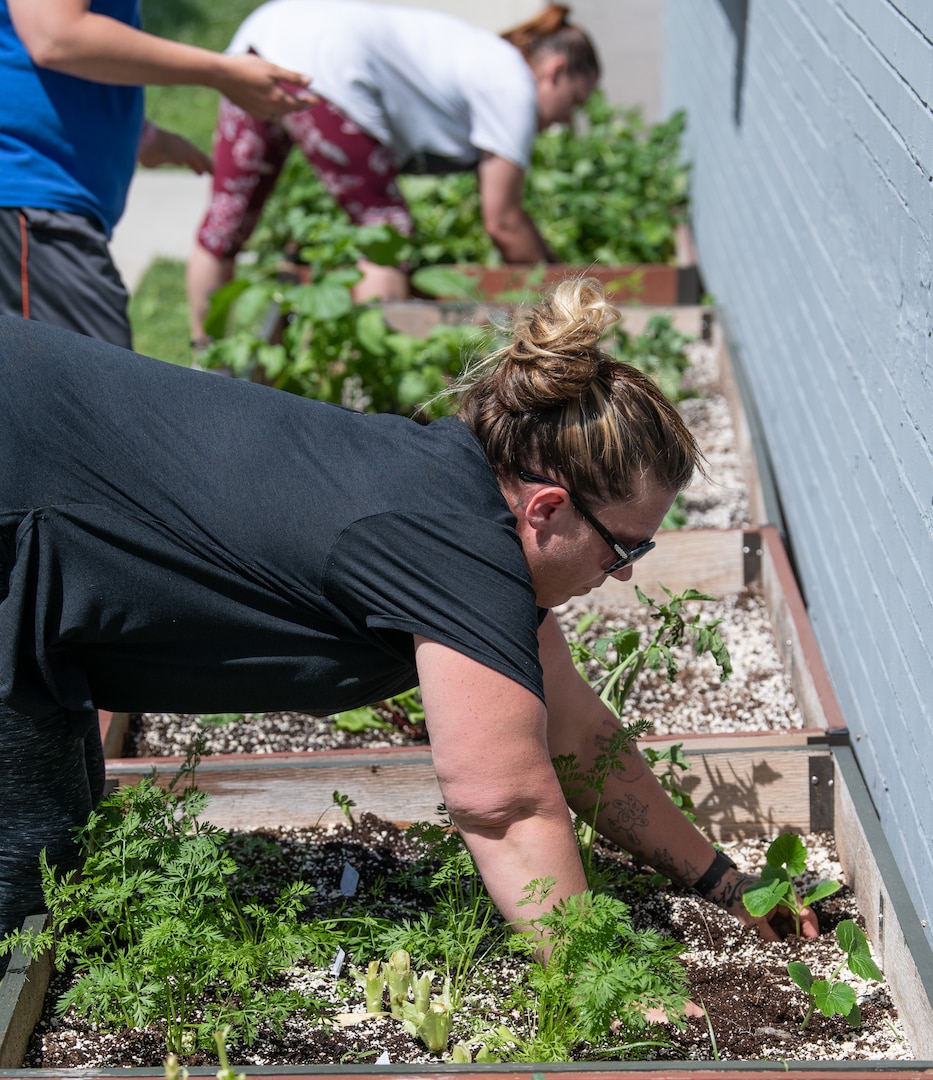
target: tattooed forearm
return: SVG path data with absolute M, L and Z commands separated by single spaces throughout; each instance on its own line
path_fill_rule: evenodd
M 648 823 L 647 804 L 639 801 L 632 795 L 628 795 L 623 799 L 614 799 L 611 804 L 611 809 L 607 815 L 607 822 L 610 828 L 616 831 L 620 836 L 624 835 L 628 839 L 628 844 L 635 848 L 639 846 L 639 830 L 644 829 Z
M 668 849 L 664 848 L 656 848 L 649 860 L 650 865 L 659 873 L 672 880 L 676 881 L 680 880 L 683 876 L 682 868 L 677 865 Z M 688 868 L 688 873 L 693 869 Z
M 634 783 L 640 779 L 648 767 L 643 756 L 633 744 L 623 744 L 618 749 L 614 766 L 609 771 L 614 780 L 624 783 Z M 606 733 L 598 733 L 593 740 L 598 753 L 606 753 L 619 733 L 618 726 L 615 722 L 605 722 Z
M 742 896 L 746 889 L 756 880 L 753 876 L 738 872 L 733 872 L 724 879 L 713 893 L 707 894 L 706 899 L 727 911 L 731 912 L 737 907 L 742 908 Z

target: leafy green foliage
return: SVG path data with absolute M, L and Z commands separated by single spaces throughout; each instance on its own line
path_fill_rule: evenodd
M 356 732 L 368 730 L 392 730 L 394 725 L 413 734 L 423 732 L 425 715 L 419 687 L 416 687 L 379 703 L 379 710 L 374 706 L 367 706 L 337 714 L 334 719 L 335 727 L 341 730 Z M 394 724 L 389 723 L 380 716 L 382 709 L 392 713 Z
M 690 397 L 696 396 L 695 391 L 684 389 L 683 376 L 691 365 L 685 348 L 694 338 L 679 331 L 669 315 L 653 315 L 649 320 L 644 332 L 633 338 L 624 328 L 624 320 L 618 324 L 614 331 L 614 340 L 610 338 L 612 354 L 618 359 L 629 363 L 653 378 L 666 397 L 675 404 Z
M 802 898 L 798 898 L 794 885 L 794 879 L 806 870 L 807 849 L 800 837 L 789 832 L 778 836 L 771 844 L 766 854 L 766 864 L 758 882 L 748 888 L 743 895 L 743 902 L 749 913 L 755 917 L 764 917 L 780 905 L 789 909 L 794 916 L 798 937 L 800 933 L 800 913 L 803 908 L 838 891 L 840 884 L 834 881 L 821 882 L 812 887 Z
M 200 820 L 209 797 L 192 785 L 176 792 L 177 780 L 194 771 L 191 758 L 166 792 L 150 777 L 108 796 L 77 835 L 84 855 L 83 874 L 60 876 L 42 855 L 43 886 L 52 926 L 39 934 L 14 933 L 0 945 L 5 950 L 18 943 L 32 956 L 54 947 L 57 967 L 73 966 L 78 979 L 57 1004 L 59 1015 L 72 1006 L 101 1026 L 160 1027 L 169 1050 L 176 1053 L 212 1043 L 216 1028 L 230 1024 L 247 1043 L 253 1041 L 261 1024 L 279 1028 L 291 1012 L 316 1010 L 318 1003 L 300 993 L 272 988 L 273 977 L 304 955 L 325 954 L 321 944 L 330 944 L 328 928 L 302 926 L 299 918 L 309 886 L 297 881 L 286 887 L 270 906 L 236 896 L 229 885 L 238 868 L 224 849 L 226 833 Z
M 526 180 L 525 206 L 561 262 L 572 264 L 631 264 L 668 262 L 674 254 L 676 225 L 684 218 L 690 173 L 681 160 L 681 140 L 686 116 L 679 112 L 663 123 L 647 127 L 638 110 L 619 110 L 599 92 L 593 94 L 571 125 L 539 134 Z M 473 263 L 490 266 L 501 264 L 501 259 L 482 227 L 478 188 L 475 173 L 440 177 L 402 177 L 400 185 L 412 209 L 418 242 L 411 261 L 415 266 L 443 263 Z
M 646 126 L 637 109 L 619 110 L 597 91 L 591 97 L 572 125 L 543 133 L 537 138 L 526 189 L 526 206 L 562 262 L 618 264 L 663 263 L 673 258 L 675 226 L 685 217 L 690 173 L 681 160 L 681 137 L 686 125 L 686 114 L 677 111 L 666 122 Z
M 630 628 L 614 630 L 598 638 L 591 644 L 585 643 L 582 636 L 596 617 L 588 614 L 579 622 L 569 643 L 575 663 L 607 706 L 619 717 L 635 682 L 645 666 L 655 671 L 664 670 L 668 682 L 673 682 L 679 672 L 673 649 L 692 638 L 697 655 L 710 652 L 719 667 L 721 681 L 726 681 L 732 670 L 728 649 L 718 629 L 721 618 L 703 622 L 700 612 L 689 618 L 685 607 L 688 603 L 709 601 L 713 598 L 692 588 L 678 594 L 661 586 L 668 598 L 668 603 L 656 602 L 635 585 L 638 599 L 649 608 L 651 618 L 657 621 L 657 628 L 646 645 L 642 645 L 640 631 Z
M 692 798 L 678 783 L 678 774 L 689 770 L 691 766 L 683 750 L 683 744 L 677 743 L 663 748 L 645 747 L 642 752 L 645 759 L 658 777 L 660 783 L 674 803 L 690 821 L 695 822 L 694 805 Z
M 441 393 L 460 370 L 463 356 L 473 352 L 485 332 L 473 326 L 436 325 L 423 339 L 392 330 L 381 308 L 353 303 L 351 289 L 360 276 L 355 268 L 328 270 L 310 284 L 283 283 L 274 278 L 240 279 L 214 294 L 207 331 L 215 337 L 226 332 L 228 321 L 232 324 L 228 334 L 206 348 L 200 359 L 204 367 L 225 369 L 237 376 L 260 379 L 278 388 L 304 396 L 369 411 L 420 414 L 421 405 Z M 270 342 L 256 329 L 270 314 L 282 324 L 281 342 Z
M 502 940 L 503 928 L 499 914 L 482 884 L 475 863 L 459 833 L 453 826 L 443 807 L 439 807 L 440 822 L 418 822 L 409 827 L 408 836 L 423 845 L 423 858 L 411 868 L 409 881 L 413 886 L 424 888 L 431 897 L 430 910 L 423 910 L 416 920 L 406 919 L 388 929 L 381 942 L 383 949 L 403 948 L 415 955 L 420 965 L 439 967 L 451 981 L 451 994 L 454 1007 L 459 1006 L 462 989 L 474 965 Z
M 669 262 L 675 251 L 675 228 L 685 218 L 690 172 L 681 159 L 681 139 L 686 121 L 682 111 L 660 124 L 646 126 L 638 110 L 622 110 L 609 104 L 600 92 L 593 94 L 571 126 L 544 132 L 537 137 L 525 188 L 525 205 L 560 261 L 571 264 L 632 264 Z M 483 228 L 476 173 L 461 173 L 443 176 L 402 176 L 399 183 L 415 222 L 414 240 L 402 244 L 398 256 L 414 269 L 439 264 L 501 265 L 502 259 Z M 300 154 L 291 155 L 250 243 L 262 264 L 290 249 L 311 262 L 323 245 L 339 245 L 352 227 Z
M 809 995 L 809 1007 L 801 1025 L 801 1031 L 807 1027 L 816 1008 L 826 1016 L 843 1015 L 851 1027 L 858 1027 L 862 1021 L 855 991 L 848 983 L 835 981 L 837 976 L 844 966 L 861 978 L 882 982 L 884 976 L 873 960 L 866 937 L 854 921 L 850 919 L 840 922 L 836 929 L 836 939 L 844 955 L 839 964 L 828 979 L 815 979 L 807 965 L 799 961 L 789 962 L 787 969 L 793 981 Z
M 538 914 L 526 919 L 536 937 L 546 937 L 552 950 L 546 965 L 532 968 L 528 984 L 534 995 L 534 1009 L 529 1009 L 528 990 L 522 989 L 506 1005 L 521 1024 L 498 1028 L 489 1041 L 491 1047 L 515 1061 L 566 1061 L 577 1042 L 603 1039 L 612 1027 L 618 1041 L 605 1055 L 630 1056 L 636 1047 L 646 1045 L 646 1010 L 660 1008 L 674 1024 L 681 1024 L 687 997 L 686 974 L 678 959 L 682 947 L 652 932 L 633 930 L 627 905 L 611 896 L 587 892 L 550 906 L 548 899 L 552 882 L 538 881 L 529 884 L 522 904 L 539 908 Z M 527 937 L 517 936 L 517 947 L 534 947 Z

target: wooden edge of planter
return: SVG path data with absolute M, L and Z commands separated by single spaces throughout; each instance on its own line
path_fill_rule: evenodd
M 0 1071 L 17 1068 L 22 1062 L 30 1038 L 43 1009 L 44 999 L 52 973 L 52 955 L 46 954 L 31 961 L 18 949 L 12 953 L 7 970 L 0 982 Z M 47 915 L 39 914 L 25 920 L 22 929 L 40 931 L 45 925 Z
M 537 294 L 566 278 L 585 277 L 597 278 L 606 288 L 607 294 L 615 303 L 647 305 L 698 305 L 703 294 L 692 231 L 687 223 L 680 223 L 675 230 L 675 250 L 672 262 L 617 265 L 583 264 L 508 265 L 495 267 L 465 264 L 452 265 L 450 269 L 457 270 L 470 279 L 474 288 L 483 299 L 495 301 L 502 295 L 526 290 Z
M 840 739 L 847 737 L 847 728 L 788 557 L 776 526 L 767 524 L 757 531 L 761 561 L 759 578 L 764 592 L 777 645 L 790 678 L 797 703 L 806 717 Z M 750 534 L 748 547 L 752 542 L 754 534 Z
M 923 932 L 922 925 L 885 837 L 869 793 L 862 778 L 853 750 L 849 746 L 835 749 L 835 835 L 838 854 L 854 891 L 879 963 L 891 988 L 903 1026 L 917 1057 L 933 1059 L 933 952 Z
M 749 514 L 751 522 L 757 524 L 770 523 L 758 462 L 759 455 L 752 432 L 743 396 L 721 321 L 717 318 L 713 323 L 713 335 L 720 389 L 729 407 L 734 429 L 738 454 L 743 464 L 749 500 Z
M 625 1073 L 644 1073 L 656 1080 L 713 1080 L 728 1071 L 740 1075 L 776 1075 L 812 1080 L 865 1077 L 916 1080 L 933 1077 L 933 959 L 888 848 L 850 748 L 826 744 L 810 746 L 790 745 L 783 748 L 749 746 L 696 753 L 691 747 L 693 787 L 698 819 L 719 840 L 737 834 L 770 835 L 787 828 L 799 831 L 832 828 L 846 878 L 855 891 L 875 950 L 915 1054 L 928 1057 L 910 1061 L 805 1062 L 789 1061 L 725 1062 L 627 1062 L 461 1066 L 319 1066 L 243 1067 L 249 1078 L 315 1076 L 346 1080 L 355 1076 L 459 1077 L 464 1080 L 492 1075 L 529 1079 L 533 1073 L 572 1073 L 579 1080 L 607 1080 Z M 236 780 L 202 773 L 199 782 L 206 788 L 217 786 L 221 797 L 249 803 L 275 771 L 274 762 L 252 768 Z M 343 753 L 340 769 L 364 785 L 357 790 L 347 779 L 337 784 L 343 790 L 358 791 L 360 810 L 373 809 L 370 797 L 383 780 L 377 761 L 366 764 Z M 32 1070 L 3 1065 L 0 1077 L 136 1077 L 158 1078 L 152 1069 Z M 303 776 L 319 794 L 329 793 L 336 776 L 334 762 L 317 769 L 309 757 L 292 770 L 290 807 L 296 810 Z M 411 774 L 405 784 L 396 783 L 395 800 L 417 794 L 425 779 L 422 760 L 409 762 Z M 397 820 L 408 815 L 411 804 L 399 800 L 386 816 Z M 192 1076 L 214 1076 L 216 1069 L 191 1069 Z M 31 985 L 37 991 L 40 981 L 30 972 Z
M 204 817 L 226 830 L 304 826 L 342 821 L 342 810 L 332 803 L 334 790 L 354 801 L 353 814 L 368 812 L 403 825 L 422 820 L 438 820 L 437 809 L 442 800 L 428 747 L 419 747 L 400 755 L 370 751 L 325 751 L 288 755 L 220 755 L 203 758 L 196 771 L 195 784 L 212 797 Z M 695 803 L 698 819 L 716 840 L 730 840 L 770 832 L 833 828 L 831 748 L 825 741 L 804 743 L 796 732 L 783 739 L 712 744 L 684 743 L 692 767 L 680 781 Z M 152 759 L 108 761 L 108 777 L 120 784 L 133 784 L 152 773 Z M 181 762 L 180 757 L 160 759 L 156 782 L 168 785 Z

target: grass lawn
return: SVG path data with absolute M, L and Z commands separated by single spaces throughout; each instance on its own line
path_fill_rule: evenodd
M 260 0 L 165 0 L 150 0 L 142 5 L 143 29 L 158 36 L 221 51 L 227 47 L 236 29 L 246 16 L 260 4 Z M 200 87 L 171 87 L 153 86 L 146 89 L 147 116 L 160 126 L 184 135 L 206 152 L 210 151 L 210 144 L 217 112 L 218 96 L 216 91 Z
M 131 298 L 129 311 L 136 351 L 176 363 L 190 364 L 188 314 L 184 283 L 184 262 L 158 258 L 146 272 Z M 237 27 L 261 0 L 153 0 L 147 0 L 142 10 L 144 30 L 159 36 L 220 51 L 227 47 Z M 210 148 L 219 99 L 218 92 L 206 88 L 185 86 L 171 87 L 151 86 L 146 88 L 146 110 L 148 117 L 160 126 L 183 135 L 207 152 Z
M 134 349 L 141 353 L 186 366 L 190 364 L 188 312 L 185 288 L 185 263 L 176 260 L 161 258 L 154 261 L 144 275 L 130 301 L 129 312 L 134 338 Z

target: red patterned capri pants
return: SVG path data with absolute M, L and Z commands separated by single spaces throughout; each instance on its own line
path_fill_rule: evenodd
M 199 244 L 219 259 L 234 257 L 250 236 L 293 145 L 297 145 L 329 191 L 355 224 L 390 224 L 404 235 L 412 234 L 412 218 L 397 185 L 397 175 L 391 152 L 324 99 L 306 109 L 290 114 L 277 123 L 260 121 L 222 98 L 214 140 L 214 171 L 211 201 L 197 235 Z

